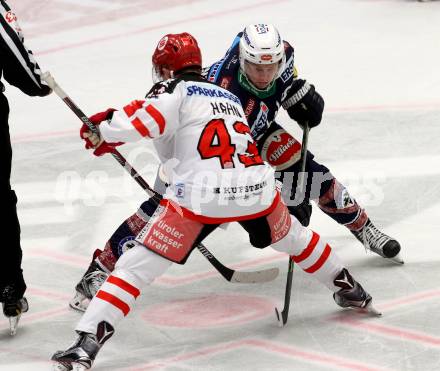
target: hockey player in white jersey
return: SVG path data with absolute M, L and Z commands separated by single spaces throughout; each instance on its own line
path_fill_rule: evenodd
M 162 161 L 170 184 L 163 198 L 133 242 L 134 246 L 120 257 L 114 270 L 92 300 L 76 328 L 79 337 L 67 350 L 56 352 L 52 358 L 58 370 L 89 369 L 102 345 L 111 337 L 117 324 L 130 312 L 143 287 L 164 273 L 173 262 L 183 265 L 194 247 L 221 224 L 227 222 L 238 222 L 248 233 L 252 245 L 261 248 L 269 246 L 293 256 L 299 266 L 333 291 L 336 303 L 344 307 L 371 308 L 372 298 L 351 276 L 327 243 L 316 233 L 302 226 L 296 218 L 290 215 L 275 186 L 273 169 L 259 156 L 242 108 L 237 97 L 224 89 L 208 82 L 201 76 L 201 53 L 195 39 L 187 33 L 166 35 L 159 42 L 153 56 L 153 64 L 161 81 L 154 86 L 145 100 L 134 101 L 119 111 L 107 111 L 108 119 L 99 125 L 100 135 L 93 134 L 83 127 L 82 136 L 98 156 L 112 151 L 113 146 L 151 138 Z

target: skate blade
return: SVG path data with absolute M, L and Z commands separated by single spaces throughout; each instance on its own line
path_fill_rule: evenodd
M 58 362 L 53 362 L 53 365 L 52 370 L 55 371 L 71 371 L 72 369 L 72 367 L 73 366 Z
M 399 252 L 397 255 L 391 258 L 387 258 L 394 263 L 399 264 L 404 264 L 404 261 L 401 256 Z
M 90 299 L 78 292 L 76 292 L 75 297 L 70 300 L 69 305 L 72 309 L 77 310 L 75 311 L 85 312 L 90 302 Z
M 275 311 L 277 318 L 279 328 L 280 327 L 284 327 L 284 325 L 281 313 L 278 309 L 279 308 L 275 307 Z
M 18 315 L 13 317 L 9 317 L 10 333 L 11 336 L 15 336 L 17 331 L 18 324 L 21 316 L 21 314 Z
M 84 365 L 80 363 L 72 363 L 72 369 L 70 370 L 75 371 L 83 371 L 89 369 L 89 368 Z
M 361 310 L 369 314 L 376 316 L 382 316 L 382 312 L 381 312 L 375 308 L 372 304 L 372 301 L 370 301 L 365 308 L 364 308 Z

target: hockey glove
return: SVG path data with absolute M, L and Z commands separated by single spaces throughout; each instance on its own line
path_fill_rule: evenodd
M 309 127 L 312 128 L 320 124 L 324 108 L 324 101 L 320 94 L 315 89 L 314 85 L 309 84 L 304 80 L 297 79 L 292 85 L 292 90 L 297 92 L 284 102 L 283 101 L 283 106 L 287 111 L 290 117 L 297 122 L 300 126 L 307 121 Z
M 113 152 L 115 147 L 124 144 L 123 142 L 111 143 L 106 143 L 103 139 L 99 134 L 99 126 L 102 121 L 110 119 L 115 109 L 110 108 L 103 112 L 100 112 L 90 117 L 89 120 L 98 128 L 98 133 L 93 133 L 86 124 L 83 124 L 80 130 L 80 136 L 85 142 L 85 149 L 94 149 L 93 155 L 97 156 L 101 156 L 107 153 Z
M 302 203 L 296 206 L 288 206 L 289 212 L 298 219 L 301 224 L 306 227 L 309 225 L 312 212 L 312 206 L 309 201 L 305 200 Z

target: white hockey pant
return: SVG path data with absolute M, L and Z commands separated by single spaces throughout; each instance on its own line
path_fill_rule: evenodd
M 344 266 L 336 254 L 325 240 L 316 233 L 309 229 L 301 225 L 295 217 L 291 215 L 292 222 L 289 233 L 281 240 L 270 246 L 278 251 L 287 253 L 293 258 L 294 262 L 302 268 L 306 272 L 328 287 L 332 291 L 336 292 L 341 288 L 335 286 L 333 282 L 336 276 L 340 273 Z
M 162 275 L 172 263 L 172 262 L 150 251 L 142 245 L 138 244 L 121 255 L 115 266 L 115 269 L 91 301 L 86 311 L 74 330 L 96 334 L 98 322 L 105 321 L 109 323 L 115 328 L 122 318 L 129 313 L 141 291 L 145 286 L 152 283 L 154 279 Z

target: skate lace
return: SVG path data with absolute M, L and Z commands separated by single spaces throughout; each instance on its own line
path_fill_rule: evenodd
M 2 297 L 5 298 L 10 298 L 8 297 L 12 296 L 13 291 L 14 291 L 12 287 L 10 286 L 6 286 L 3 290 L 1 294 Z
M 15 297 L 16 291 L 14 287 L 10 285 L 7 285 L 0 294 L 0 298 L 5 302 L 15 302 L 19 299 Z
M 385 244 L 390 238 L 385 234 L 379 230 L 371 223 L 370 225 L 366 225 L 363 229 L 362 234 L 364 246 L 366 249 L 380 251 L 382 254 L 382 248 Z
M 85 282 L 87 283 L 87 287 L 91 295 L 94 296 L 106 280 L 108 276 L 105 272 L 98 270 L 91 272 L 84 277 Z

